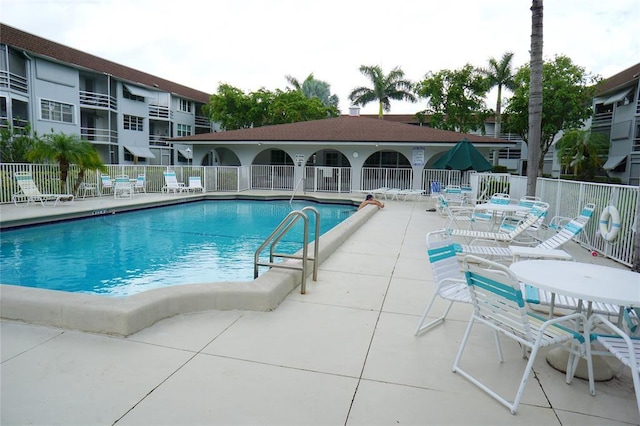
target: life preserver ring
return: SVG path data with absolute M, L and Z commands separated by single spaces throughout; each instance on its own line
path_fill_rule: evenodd
M 602 212 L 600 216 L 599 223 L 599 230 L 601 235 L 605 240 L 610 242 L 616 239 L 620 230 L 621 225 L 620 220 L 620 216 L 618 210 L 613 206 L 607 206 Z

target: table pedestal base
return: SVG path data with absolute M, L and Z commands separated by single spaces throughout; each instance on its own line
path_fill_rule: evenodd
M 569 352 L 562 348 L 556 347 L 550 349 L 547 354 L 546 359 L 549 365 L 555 369 L 564 373 L 566 373 L 566 368 L 569 356 Z M 613 372 L 610 366 L 599 356 L 593 356 L 594 381 L 607 381 L 613 379 Z M 585 359 L 581 358 L 578 363 L 575 376 L 581 379 L 588 380 L 587 364 Z

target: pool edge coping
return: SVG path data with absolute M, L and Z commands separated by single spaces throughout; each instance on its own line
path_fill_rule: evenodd
M 225 282 L 202 284 L 190 284 L 150 290 L 130 296 L 114 297 L 75 293 L 0 284 L 0 318 L 95 333 L 127 336 L 150 326 L 156 322 L 176 315 L 211 310 L 241 310 L 268 311 L 276 309 L 285 297 L 301 284 L 302 279 L 300 271 L 278 269 L 270 269 L 252 282 Z M 320 249 L 316 257 L 319 266 L 351 235 L 365 223 L 378 209 L 374 206 L 366 206 L 320 237 Z

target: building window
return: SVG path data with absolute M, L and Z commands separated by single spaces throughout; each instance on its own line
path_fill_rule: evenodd
M 145 102 L 145 98 L 141 96 L 135 95 L 128 91 L 126 87 L 127 86 L 123 87 L 123 96 L 126 100 L 127 99 L 139 102 Z
M 189 101 L 184 99 L 180 99 L 179 102 L 179 110 L 183 112 L 186 112 L 191 113 L 192 111 L 192 103 Z
M 130 115 L 125 115 L 123 116 L 124 122 L 124 129 L 127 130 L 142 131 L 144 130 L 143 123 L 143 117 L 139 117 Z
M 191 126 L 189 125 L 181 124 L 177 124 L 177 137 L 187 136 L 191 136 L 192 135 L 191 130 Z
M 70 104 L 65 104 L 49 100 L 41 99 L 40 103 L 41 105 L 41 119 L 46 120 L 61 122 L 66 123 L 74 123 L 74 106 Z

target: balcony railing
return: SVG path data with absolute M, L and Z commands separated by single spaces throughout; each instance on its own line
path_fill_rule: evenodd
M 117 110 L 117 102 L 116 98 L 109 95 L 100 93 L 84 91 L 79 91 L 79 101 L 82 106 L 89 106 L 94 107 L 105 108 L 113 110 Z
M 0 87 L 9 88 L 7 89 L 18 91 L 16 92 L 28 93 L 28 83 L 26 78 L 13 73 L 7 72 L 9 71 L 0 70 Z
M 173 112 L 166 106 L 153 105 L 149 105 L 149 117 L 157 119 L 164 119 L 166 120 L 173 119 Z
M 91 127 L 81 127 L 81 138 L 89 141 L 96 144 L 118 144 L 118 136 L 117 131 L 114 131 L 107 129 Z
M 154 135 L 150 135 L 149 138 L 149 144 L 152 146 L 160 146 L 165 147 L 170 145 L 166 140 L 166 136 Z
M 211 125 L 210 122 L 207 117 L 195 115 L 195 125 L 199 127 L 203 127 L 210 128 Z

